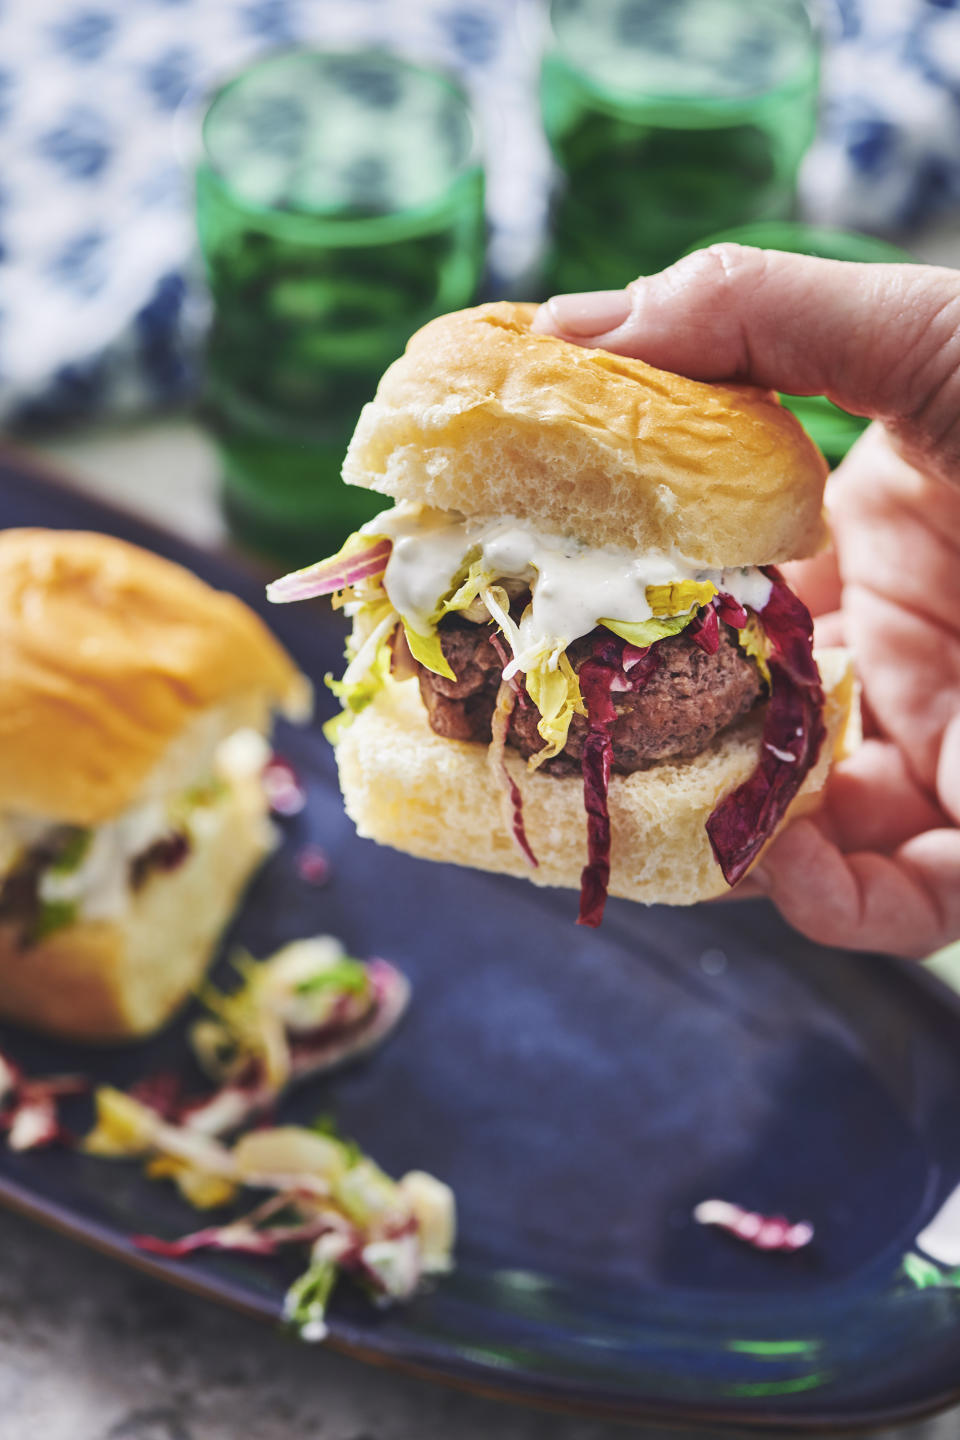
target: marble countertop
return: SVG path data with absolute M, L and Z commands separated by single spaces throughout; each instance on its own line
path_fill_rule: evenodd
M 613 1440 L 632 1433 L 644 1440 L 670 1440 L 666 1431 L 540 1413 L 479 1398 L 353 1362 L 320 1347 L 301 1346 L 258 1323 L 163 1286 L 14 1215 L 0 1214 L 0 1440 L 486 1440 Z M 216 544 L 225 537 L 216 506 L 216 462 L 207 442 L 190 420 L 174 419 L 74 436 L 42 447 L 44 457 L 99 495 L 178 529 L 200 544 Z M 921 1424 L 883 1432 L 883 1440 L 959 1440 L 960 1410 Z M 695 1440 L 721 1440 L 701 1429 Z

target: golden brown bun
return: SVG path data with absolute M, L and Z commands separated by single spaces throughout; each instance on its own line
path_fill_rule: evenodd
M 827 465 L 800 425 L 771 392 L 744 386 L 700 383 L 652 368 L 644 363 L 530 331 L 534 305 L 498 302 L 440 317 L 413 335 L 404 355 L 385 372 L 374 400 L 363 409 L 343 467 L 344 480 L 392 496 L 470 515 L 517 515 L 549 532 L 573 535 L 586 543 L 674 551 L 709 568 L 774 563 L 813 554 L 825 541 L 822 500 Z
M 98 824 L 189 773 L 198 746 L 206 756 L 225 733 L 244 725 L 266 730 L 273 706 L 303 711 L 310 689 L 260 619 L 236 597 L 214 590 L 181 567 L 124 542 L 101 534 L 20 529 L 0 533 L 0 810 L 82 825 Z
M 522 792 L 526 832 L 540 865 L 535 870 L 522 858 L 504 822 L 500 790 L 489 770 L 485 746 L 438 737 L 429 727 L 415 680 L 389 684 L 345 732 L 336 750 L 346 808 L 360 835 L 425 858 L 516 875 L 542 885 L 578 888 L 586 856 L 586 822 L 581 779 L 530 773 L 521 759 L 508 751 L 507 764 Z M 686 905 L 725 893 L 728 888 L 712 853 L 704 824 L 720 798 L 748 778 L 756 765 L 759 742 L 759 718 L 754 715 L 720 736 L 696 759 L 659 763 L 648 770 L 611 779 L 609 797 L 612 840 L 610 893 L 641 902 Z M 853 671 L 847 651 L 830 649 L 817 655 L 826 693 L 827 742 L 788 815 L 789 819 L 816 805 L 833 759 L 858 738 Z
M 201 979 L 221 931 L 230 918 L 246 882 L 273 843 L 261 784 L 252 778 L 238 784 L 218 803 L 219 826 L 194 837 L 192 852 L 178 869 L 150 877 L 122 920 L 82 922 L 66 927 L 27 949 L 18 948 L 16 930 L 0 924 L 0 1017 L 72 1039 L 108 1041 L 142 1036 L 156 1029 L 185 1001 Z

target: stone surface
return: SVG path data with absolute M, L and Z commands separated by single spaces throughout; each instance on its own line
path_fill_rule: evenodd
M 487 1400 L 359 1364 L 322 1349 L 299 1344 L 261 1324 L 163 1286 L 14 1215 L 0 1214 L 0 1440 L 487 1440 L 619 1440 L 630 1434 L 645 1440 L 669 1440 L 678 1434 L 540 1413 Z M 883 1440 L 958 1440 L 960 1411 L 920 1425 L 883 1433 Z M 732 1440 L 702 1430 L 695 1440 Z

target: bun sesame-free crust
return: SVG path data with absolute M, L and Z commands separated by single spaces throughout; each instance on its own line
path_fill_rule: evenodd
M 86 826 L 109 820 L 141 798 L 156 771 L 171 769 L 170 758 L 195 731 L 209 730 L 212 743 L 239 725 L 266 730 L 273 707 L 303 714 L 309 705 L 309 685 L 260 619 L 236 597 L 215 590 L 178 565 L 112 537 L 97 533 L 15 529 L 0 533 L 0 811 Z
M 533 869 L 520 853 L 505 822 L 500 782 L 489 766 L 485 745 L 442 738 L 430 729 L 416 681 L 390 682 L 344 731 L 336 750 L 345 806 L 360 835 L 420 857 L 515 875 L 542 885 L 578 888 L 586 857 L 586 817 L 581 778 L 530 772 L 515 752 L 506 751 L 505 761 L 521 792 L 526 833 L 540 865 Z M 692 759 L 665 760 L 630 775 L 613 775 L 610 782 L 611 864 L 610 894 L 649 904 L 689 905 L 729 891 L 712 851 L 704 825 L 720 798 L 747 779 L 758 762 L 761 716 L 755 711 Z M 849 653 L 835 648 L 817 655 L 826 697 L 825 720 L 828 739 L 783 823 L 816 806 L 832 762 L 859 738 L 853 674 Z
M 517 515 L 547 532 L 570 535 L 588 544 L 673 552 L 708 568 L 777 563 L 810 555 L 825 543 L 822 501 L 827 465 L 800 425 L 771 392 L 734 384 L 705 384 L 655 369 L 646 363 L 531 331 L 534 305 L 500 301 L 440 317 L 418 331 L 381 381 L 375 398 L 362 412 L 343 467 L 344 480 L 395 497 L 473 516 Z

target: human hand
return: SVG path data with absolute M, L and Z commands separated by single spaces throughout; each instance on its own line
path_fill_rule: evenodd
M 541 309 L 534 326 L 582 344 L 642 358 L 655 366 L 705 380 L 738 380 L 800 394 L 825 394 L 838 405 L 876 420 L 831 477 L 826 494 L 835 546 L 829 554 L 784 568 L 790 582 L 815 614 L 817 643 L 850 645 L 863 687 L 866 740 L 857 753 L 834 768 L 821 810 L 788 826 L 737 892 L 766 892 L 795 927 L 822 943 L 922 957 L 960 935 L 960 272 L 910 265 L 856 265 L 723 244 L 692 254 L 659 275 L 642 277 L 623 291 L 556 297 Z

